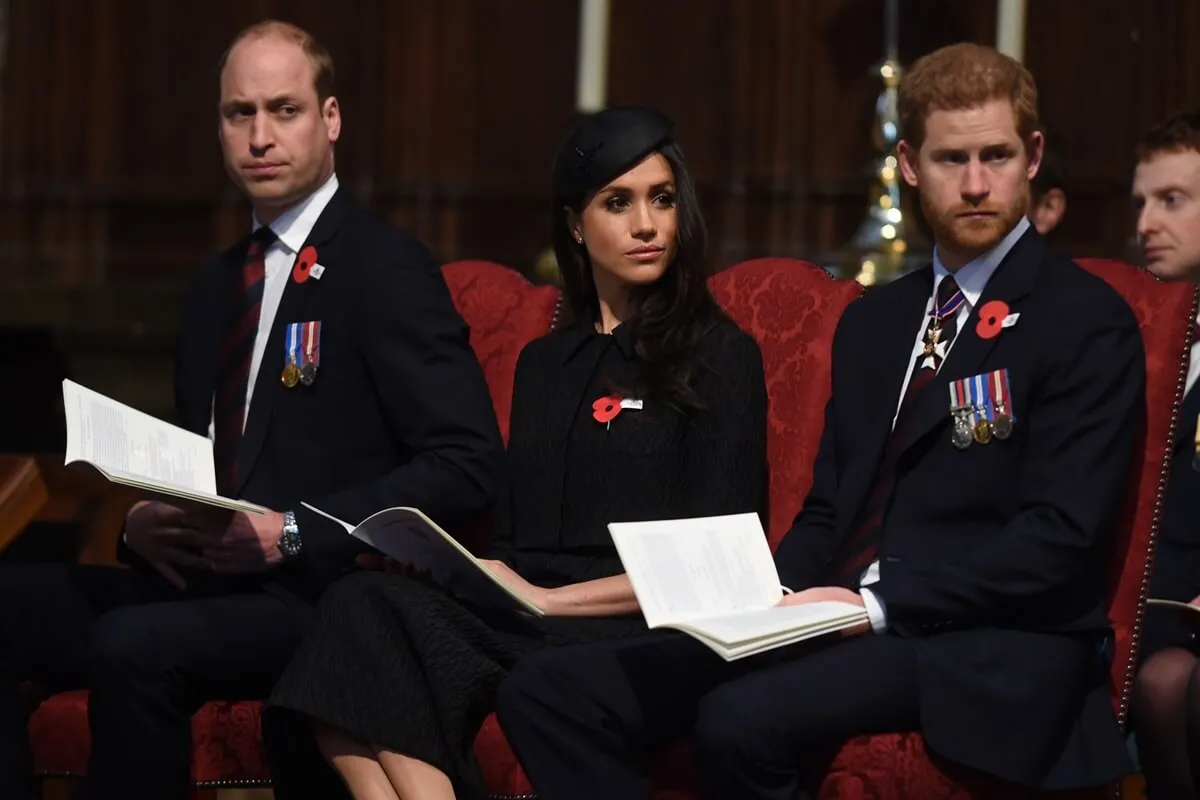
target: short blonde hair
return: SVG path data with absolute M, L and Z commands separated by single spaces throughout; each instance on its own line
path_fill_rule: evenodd
M 244 40 L 263 38 L 274 36 L 301 47 L 310 63 L 314 78 L 314 86 L 319 103 L 323 104 L 325 100 L 335 94 L 335 76 L 333 59 L 326 47 L 311 33 L 291 23 L 270 19 L 253 24 L 242 30 L 231 42 L 221 57 L 218 66 L 218 76 L 222 73 L 235 46 Z
M 931 113 L 937 110 L 960 110 L 976 107 L 995 99 L 1008 100 L 1012 105 L 1018 133 L 1025 142 L 1040 129 L 1037 89 L 1032 75 L 1020 62 L 989 47 L 971 43 L 961 43 L 941 48 L 918 59 L 902 81 L 899 93 L 899 112 L 902 137 L 919 150 L 925 137 L 925 123 Z

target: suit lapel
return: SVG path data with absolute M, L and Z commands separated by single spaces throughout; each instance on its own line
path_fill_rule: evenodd
M 273 321 L 252 394 L 248 417 L 238 451 L 238 476 L 236 492 L 240 494 L 260 454 L 268 432 L 274 407 L 284 391 L 295 391 L 282 386 L 281 376 L 285 362 L 284 340 L 288 323 L 304 321 L 303 311 L 307 300 L 321 281 L 310 279 L 298 284 L 289 273 L 286 285 Z M 318 261 L 322 261 L 321 247 L 334 236 L 351 207 L 344 190 L 340 188 L 332 197 L 315 224 L 304 246 L 314 246 L 318 252 Z
M 916 404 L 913 421 L 902 433 L 904 439 L 897 443 L 903 452 L 933 430 L 950 420 L 949 383 L 953 380 L 978 375 L 986 358 L 1003 336 L 1003 332 L 989 339 L 982 338 L 976 332 L 979 308 L 991 300 L 1004 301 L 1014 313 L 1019 311 L 1020 300 L 1032 291 L 1045 251 L 1045 245 L 1041 237 L 1031 230 L 1020 238 L 989 280 L 977 303 L 957 333 L 950 351 L 937 374 L 911 401 Z
M 869 458 L 853 459 L 864 468 L 846 475 L 845 497 L 852 498 L 856 510 L 865 497 L 875 476 L 875 472 L 891 434 L 893 421 L 906 375 L 910 370 L 915 339 L 922 326 L 932 292 L 934 270 L 929 266 L 880 291 L 894 293 L 885 304 L 881 303 L 869 329 L 869 338 L 860 345 L 862 352 L 859 356 L 864 378 L 859 391 L 848 401 L 854 404 L 850 417 L 860 421 L 861 438 L 855 440 L 855 449 L 870 454 Z

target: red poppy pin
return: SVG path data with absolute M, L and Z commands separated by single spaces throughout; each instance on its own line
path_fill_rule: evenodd
M 1009 307 L 1005 302 L 998 300 L 992 300 L 981 306 L 978 312 L 979 318 L 976 328 L 976 334 L 982 339 L 988 340 L 997 337 L 1004 326 L 1004 322 L 1010 313 Z
M 314 266 L 317 262 L 318 257 L 316 248 L 310 245 L 303 248 L 300 252 L 295 263 L 292 274 L 293 280 L 300 285 L 307 281 L 311 274 Z
M 622 396 L 614 394 L 609 396 L 603 397 L 597 400 L 593 404 L 593 418 L 601 424 L 610 425 L 611 421 L 618 416 L 622 408 Z

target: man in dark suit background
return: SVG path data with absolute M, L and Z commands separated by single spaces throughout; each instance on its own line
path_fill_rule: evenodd
M 190 717 L 205 700 L 259 698 L 266 696 L 298 641 L 312 602 L 363 551 L 340 525 L 312 511 L 305 503 L 352 524 L 389 505 L 416 505 L 448 525 L 465 521 L 488 508 L 496 492 L 503 447 L 483 376 L 437 265 L 421 243 L 355 207 L 334 174 L 334 146 L 342 127 L 329 54 L 310 34 L 286 23 L 266 22 L 240 33 L 221 61 L 219 130 L 227 171 L 253 203 L 254 233 L 203 269 L 183 311 L 176 365 L 176 403 L 182 426 L 212 436 L 219 491 L 272 508 L 268 514 L 228 514 L 155 502 L 140 502 L 128 513 L 120 555 L 133 569 L 52 565 L 4 568 L 0 582 L 0 797 L 29 797 L 29 754 L 17 682 L 31 678 L 52 690 L 89 687 L 93 746 L 88 775 L 90 798 L 184 798 L 189 788 Z
M 1147 613 L 1139 654 L 1141 662 L 1131 697 L 1131 713 L 1140 763 L 1149 797 L 1183 800 L 1200 797 L 1200 652 L 1195 615 L 1177 607 L 1150 606 Z M 1163 280 L 1200 284 L 1200 110 L 1175 114 L 1146 133 L 1139 144 L 1131 192 L 1137 214 L 1137 234 L 1147 270 Z M 1200 326 L 1193 330 L 1184 398 L 1179 413 L 1169 483 L 1163 506 L 1149 597 L 1200 606 L 1200 455 L 1195 441 L 1200 413 Z
M 905 179 L 917 191 L 936 240 L 934 264 L 871 292 L 844 312 L 833 344 L 832 392 L 810 494 L 775 558 L 789 605 L 832 600 L 864 606 L 870 622 L 844 636 L 730 665 L 684 635 L 654 635 L 637 640 L 544 651 L 521 663 L 501 688 L 498 717 L 541 798 L 650 798 L 641 752 L 691 728 L 704 795 L 715 798 L 797 798 L 805 788 L 800 763 L 859 734 L 920 731 L 932 753 L 1014 783 L 1046 789 L 1099 785 L 1127 773 L 1129 763 L 1107 690 L 1105 576 L 1116 512 L 1125 491 L 1144 394 L 1144 354 L 1132 311 L 1108 285 L 1051 251 L 1026 217 L 1030 185 L 1042 155 L 1034 81 L 1020 64 L 987 48 L 963 43 L 918 60 L 905 79 L 900 97 L 903 138 L 898 154 Z
M 1030 203 L 1027 215 L 1037 232 L 1047 237 L 1060 225 L 1067 210 L 1066 173 L 1063 143 L 1055 136 L 1043 130 L 1044 140 L 1043 157 L 1037 173 L 1030 182 Z

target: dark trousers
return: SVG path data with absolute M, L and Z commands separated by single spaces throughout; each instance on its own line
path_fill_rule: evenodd
M 155 574 L 138 570 L 56 564 L 0 567 L 0 798 L 29 798 L 33 789 L 26 713 L 18 684 L 30 680 L 49 691 L 88 688 L 92 740 L 87 796 L 94 799 L 152 798 L 162 800 L 186 797 L 190 787 L 190 717 L 208 699 L 260 699 L 266 696 L 301 638 L 303 616 L 266 591 L 195 598 L 176 590 Z
M 541 800 L 651 799 L 651 788 L 645 776 L 644 760 L 654 749 L 690 732 L 705 797 L 717 800 L 795 800 L 806 795 L 804 760 L 815 755 L 821 767 L 838 745 L 854 735 L 915 730 L 919 724 L 916 657 L 910 640 L 869 634 L 821 643 L 802 652 L 774 653 L 729 665 L 697 642 L 679 633 L 561 648 L 549 648 L 520 661 L 499 691 L 497 717 Z

